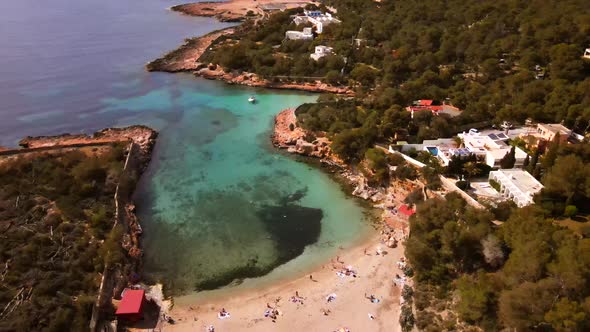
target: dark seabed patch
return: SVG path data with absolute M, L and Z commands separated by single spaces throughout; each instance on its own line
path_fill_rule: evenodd
M 320 209 L 309 208 L 296 205 L 289 204 L 280 206 L 265 206 L 258 210 L 258 215 L 265 225 L 272 238 L 277 244 L 277 248 L 279 255 L 276 263 L 279 265 L 288 261 L 302 254 L 306 246 L 317 242 L 321 231 L 321 221 L 323 217 L 323 211 Z
M 145 211 L 150 213 L 140 217 L 145 218 L 145 246 L 161 248 L 157 251 L 146 252 L 144 259 L 146 270 L 150 272 L 149 280 L 163 281 L 170 295 L 181 295 L 191 291 L 215 289 L 246 278 L 262 276 L 301 254 L 307 246 L 316 242 L 321 232 L 321 221 L 324 213 L 319 209 L 305 207 L 294 204 L 304 197 L 307 191 L 306 187 L 289 192 L 268 181 L 266 176 L 260 176 L 251 184 L 239 183 L 224 190 L 202 191 L 194 195 L 181 194 L 188 181 L 184 180 L 165 186 L 178 211 L 173 216 L 168 209 L 165 214 L 153 209 Z M 137 203 L 152 205 L 145 196 Z

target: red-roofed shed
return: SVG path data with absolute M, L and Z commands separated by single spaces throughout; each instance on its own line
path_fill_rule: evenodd
M 142 318 L 143 311 L 142 313 L 145 300 L 145 290 L 140 290 L 126 289 L 123 293 L 121 302 L 120 302 L 116 312 L 117 318 L 129 321 L 136 321 Z
M 399 212 L 409 217 L 410 216 L 414 214 L 415 214 L 415 210 L 410 208 L 406 205 L 404 204 L 399 207 Z
M 418 106 L 431 106 L 433 104 L 433 100 L 418 100 Z

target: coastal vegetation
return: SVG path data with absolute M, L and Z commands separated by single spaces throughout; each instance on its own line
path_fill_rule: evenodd
M 458 194 L 450 193 L 443 199 L 434 198 L 422 203 L 417 201 L 417 212 L 410 220 L 411 235 L 406 243 L 406 254 L 415 273 L 415 324 L 420 330 L 437 331 L 447 328 L 463 330 L 474 326 L 490 332 L 504 329 L 556 331 L 584 331 L 590 329 L 590 290 L 587 286 L 590 281 L 590 234 L 587 219 L 590 203 L 588 180 L 589 143 L 559 144 L 557 139 L 548 146 L 544 155 L 533 154 L 533 158 L 525 168 L 534 173 L 545 186 L 535 197 L 536 205 L 520 208 L 511 202 L 503 202 L 489 207 L 488 211 L 469 206 Z M 471 160 L 461 165 L 452 161 L 444 171 L 448 173 L 464 172 Z M 490 185 L 499 190 L 499 184 L 491 180 Z M 506 159 L 512 158 L 508 152 Z
M 121 264 L 126 257 L 121 245 L 122 230 L 113 226 L 114 202 L 113 198 L 125 160 L 125 143 L 121 143 L 95 148 L 83 148 L 60 152 L 30 153 L 0 161 L 0 263 L 0 331 L 87 331 L 92 310 L 105 264 Z
M 415 271 L 417 284 L 415 292 L 416 326 L 427 331 L 439 331 L 445 328 L 466 329 L 469 325 L 477 326 L 487 331 L 497 331 L 503 328 L 512 328 L 520 331 L 531 330 L 558 331 L 582 331 L 590 329 L 590 289 L 586 286 L 590 280 L 590 238 L 581 238 L 571 231 L 553 222 L 539 206 L 512 209 L 509 218 L 499 227 L 492 225 L 493 214 L 470 207 L 457 194 L 448 194 L 444 200 L 432 199 L 418 205 L 416 215 L 410 219 L 411 234 L 406 244 L 406 254 Z M 458 315 L 459 321 L 451 315 L 440 316 L 441 311 L 450 310 Z
M 590 78 L 590 62 L 580 57 L 589 42 L 590 23 L 588 2 L 579 0 L 557 1 L 526 1 L 508 0 L 476 2 L 419 0 L 410 2 L 358 0 L 334 1 L 324 3 L 335 8 L 341 23 L 328 25 L 312 40 L 285 40 L 285 31 L 302 28 L 294 25 L 291 16 L 303 10 L 293 9 L 273 14 L 266 20 L 245 22 L 238 33 L 218 39 L 213 50 L 206 52 L 200 61 L 219 64 L 228 70 L 252 72 L 271 80 L 320 80 L 333 85 L 344 85 L 354 89 L 357 98 L 333 103 L 314 105 L 300 111 L 302 124 L 306 129 L 328 131 L 333 141 L 333 150 L 347 162 L 358 162 L 375 142 L 400 141 L 418 142 L 424 139 L 446 137 L 464 130 L 497 124 L 505 120 L 521 124 L 527 119 L 544 122 L 563 122 L 575 130 L 585 131 L 590 123 Z M 420 98 L 453 105 L 463 111 L 456 118 L 429 115 L 427 111 L 415 112 L 413 119 L 404 108 Z M 334 54 L 322 58 L 316 62 L 308 56 L 318 44 L 334 48 Z M 321 11 L 329 10 L 322 5 Z

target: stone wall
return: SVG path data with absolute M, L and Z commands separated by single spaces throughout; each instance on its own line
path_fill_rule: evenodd
M 123 179 L 137 179 L 142 170 L 144 158 L 141 147 L 132 141 L 129 145 L 127 157 L 114 195 L 115 211 L 113 223 L 113 228 L 121 224 L 124 228 L 124 233 L 122 246 L 127 252 L 128 259 L 127 263 L 121 266 L 105 266 L 101 283 L 93 311 L 90 323 L 90 328 L 91 332 L 97 331 L 104 314 L 104 310 L 108 308 L 113 298 L 119 298 L 122 292 L 128 283 L 128 278 L 131 273 L 137 271 L 140 265 L 142 252 L 139 248 L 139 237 L 141 233 L 141 228 L 134 212 L 134 207 L 130 200 L 134 185 L 124 188 L 127 185 L 122 185 Z

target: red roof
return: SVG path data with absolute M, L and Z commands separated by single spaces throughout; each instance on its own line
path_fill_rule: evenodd
M 144 296 L 144 290 L 138 290 L 126 289 L 123 294 L 122 299 L 117 309 L 116 314 L 118 315 L 133 314 L 137 314 L 141 312 Z
M 432 105 L 430 106 L 409 106 L 408 105 L 407 110 L 413 112 L 426 110 L 430 110 L 431 112 L 436 113 L 440 112 L 443 108 L 443 106 L 441 105 Z
M 406 205 L 404 204 L 399 207 L 399 212 L 407 216 L 411 216 L 411 215 L 415 214 L 415 210 L 410 208 Z
M 434 100 L 418 100 L 418 105 L 421 106 L 428 106 L 432 105 L 433 101 Z

